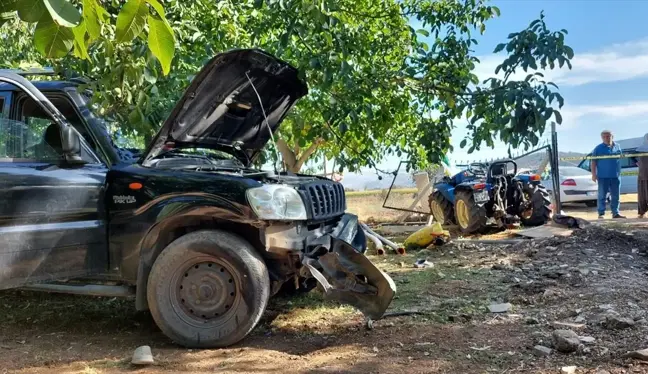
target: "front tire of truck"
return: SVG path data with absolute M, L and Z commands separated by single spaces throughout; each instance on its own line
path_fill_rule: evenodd
M 248 335 L 257 324 L 266 308 L 270 293 L 270 282 L 267 268 L 262 258 L 248 242 L 236 235 L 218 230 L 201 230 L 184 235 L 171 243 L 163 250 L 154 263 L 147 285 L 147 298 L 151 313 L 158 327 L 169 337 L 178 344 L 193 348 L 210 348 L 225 347 L 238 342 Z

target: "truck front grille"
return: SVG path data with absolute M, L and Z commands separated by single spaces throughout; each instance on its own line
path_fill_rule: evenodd
M 346 209 L 346 205 L 344 189 L 342 185 L 338 183 L 330 181 L 317 181 L 302 185 L 302 189 L 310 203 L 309 205 L 311 212 L 311 218 L 315 220 L 325 220 L 343 214 Z

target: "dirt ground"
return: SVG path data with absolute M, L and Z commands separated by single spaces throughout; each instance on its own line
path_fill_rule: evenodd
M 389 312 L 414 312 L 404 316 L 389 316 L 374 322 L 371 330 L 361 314 L 352 309 L 324 301 L 316 291 L 298 297 L 274 299 L 260 324 L 249 337 L 232 348 L 213 350 L 189 350 L 175 345 L 158 330 L 148 313 L 135 312 L 133 300 L 83 297 L 15 291 L 0 291 L 0 372 L 19 373 L 174 373 L 178 372 L 259 373 L 285 372 L 332 373 L 558 373 L 562 367 L 577 365 L 577 373 L 623 373 L 648 372 L 648 367 L 637 360 L 623 357 L 626 352 L 648 347 L 647 228 L 614 223 L 606 228 L 595 226 L 575 232 L 571 237 L 503 246 L 455 243 L 406 255 L 371 256 L 372 260 L 395 279 L 398 290 Z M 554 349 L 553 330 L 569 328 L 583 338 L 570 354 L 552 351 L 548 356 L 538 356 L 536 344 Z M 155 365 L 143 368 L 131 367 L 130 358 L 135 347 L 151 345 L 156 361 Z M 508 313 L 491 313 L 488 306 L 494 303 L 511 303 Z M 419 258 L 426 258 L 434 266 L 417 270 L 412 264 Z
M 594 220 L 598 218 L 597 208 L 587 208 L 584 204 L 574 203 L 568 203 L 562 208 L 566 213 L 575 216 L 590 220 Z M 636 218 L 638 213 L 637 208 L 638 197 L 637 194 L 627 194 L 625 195 L 621 195 L 620 200 L 621 202 L 620 213 L 628 218 Z M 606 212 L 606 218 L 611 218 L 611 213 L 608 204 Z

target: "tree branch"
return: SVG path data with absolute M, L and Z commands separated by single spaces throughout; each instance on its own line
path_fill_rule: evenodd
M 299 171 L 303 165 L 308 159 L 318 148 L 323 142 L 323 139 L 319 138 L 314 142 L 300 155 L 298 160 L 297 161 L 294 166 L 295 170 L 293 171 Z
M 280 138 L 276 140 L 278 150 L 281 152 L 285 164 L 288 169 L 292 170 L 292 169 L 296 163 L 296 158 L 294 153 L 283 138 Z

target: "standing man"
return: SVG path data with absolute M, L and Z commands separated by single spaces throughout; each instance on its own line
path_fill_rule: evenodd
M 620 177 L 621 169 L 620 158 L 610 158 L 606 159 L 591 160 L 592 181 L 598 182 L 598 209 L 599 219 L 604 218 L 606 207 L 606 196 L 609 191 L 611 197 L 611 208 L 612 214 L 614 219 L 625 218 L 619 214 L 620 202 Z M 612 133 L 608 130 L 604 130 L 601 134 L 602 142 L 592 151 L 592 156 L 608 156 L 621 155 L 622 153 L 620 146 L 614 142 Z

